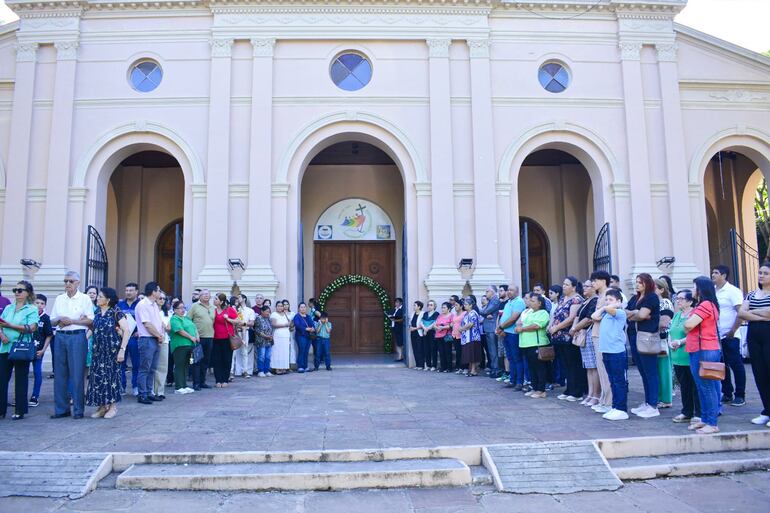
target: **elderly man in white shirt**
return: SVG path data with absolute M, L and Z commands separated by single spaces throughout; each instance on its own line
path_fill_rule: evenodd
M 88 347 L 86 332 L 91 325 L 94 318 L 94 307 L 89 296 L 79 291 L 80 275 L 74 271 L 68 271 L 64 276 L 65 292 L 57 297 L 50 315 L 52 325 L 58 327 L 55 337 L 54 382 L 55 411 L 51 418 L 60 418 L 72 416 L 76 419 L 83 419 L 85 403 L 84 399 L 86 362 Z M 72 399 L 74 411 L 70 412 L 68 381 L 72 384 Z

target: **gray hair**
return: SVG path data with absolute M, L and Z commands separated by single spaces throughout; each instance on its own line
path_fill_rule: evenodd
M 81 279 L 80 274 L 76 271 L 72 270 L 70 270 L 65 273 L 65 278 L 70 278 L 80 282 Z

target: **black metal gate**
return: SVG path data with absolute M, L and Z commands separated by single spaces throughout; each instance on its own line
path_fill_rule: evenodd
M 173 291 L 174 297 L 181 298 L 182 291 L 183 255 L 183 224 L 180 222 L 175 225 L 175 242 L 174 259 L 175 265 L 173 287 Z
M 730 244 L 732 264 L 732 270 L 736 286 L 742 290 L 747 292 L 753 290 L 757 287 L 758 277 L 758 271 L 760 264 L 759 251 L 750 245 L 739 235 L 735 229 L 730 229 Z
M 530 291 L 529 251 L 528 230 L 528 222 L 523 220 L 520 224 L 520 242 L 521 264 L 522 293 Z
M 93 226 L 89 225 L 88 229 L 85 278 L 84 285 L 86 287 L 93 285 L 101 289 L 107 285 L 108 269 L 108 262 L 107 253 L 102 239 L 99 233 Z
M 612 274 L 612 261 L 611 248 L 610 225 L 609 223 L 605 223 L 600 230 L 595 242 L 593 257 L 593 270 L 596 271 L 602 270 Z

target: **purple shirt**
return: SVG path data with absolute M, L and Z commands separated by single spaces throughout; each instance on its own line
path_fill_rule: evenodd
M 163 326 L 160 314 L 160 310 L 156 302 L 146 297 L 137 304 L 135 309 L 138 337 L 154 337 L 147 329 L 144 323 L 148 322 L 154 326 L 158 334 L 164 334 Z
M 7 298 L 0 294 L 0 311 L 1 311 L 12 302 Z

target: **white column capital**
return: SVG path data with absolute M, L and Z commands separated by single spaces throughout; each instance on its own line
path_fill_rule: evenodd
M 451 44 L 451 38 L 432 38 L 426 40 L 429 50 L 429 58 L 449 58 L 449 48 Z
M 676 43 L 659 43 L 655 45 L 655 47 L 657 52 L 658 62 L 677 62 L 677 53 L 678 47 Z
M 58 41 L 54 43 L 54 45 L 57 51 L 57 60 L 61 61 L 66 60 L 76 60 L 77 56 L 77 50 L 79 45 L 78 41 Z
M 468 39 L 467 42 L 470 52 L 470 58 L 489 58 L 489 49 L 490 43 L 489 39 Z
M 276 38 L 252 38 L 250 41 L 252 45 L 253 49 L 253 57 L 272 57 L 274 53 L 274 47 L 276 43 Z
M 210 40 L 211 50 L 211 58 L 221 57 L 225 57 L 230 58 L 232 54 L 232 46 L 235 41 L 231 38 L 213 38 Z
M 16 62 L 35 62 L 36 58 L 36 55 L 39 44 L 35 42 L 20 42 L 15 45 L 16 55 Z
M 640 60 L 640 56 L 642 47 L 643 46 L 641 42 L 637 42 L 621 41 L 619 45 L 622 60 Z

